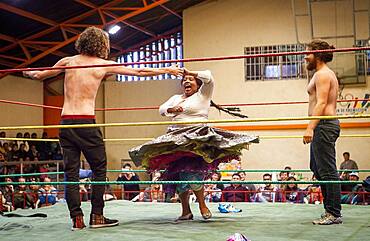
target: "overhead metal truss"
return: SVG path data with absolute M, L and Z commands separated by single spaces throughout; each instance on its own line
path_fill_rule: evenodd
M 154 22 L 159 20 L 163 17 L 170 15 L 174 15 L 179 18 L 183 18 L 178 13 L 163 5 L 171 0 L 155 0 L 151 1 L 141 0 L 141 6 L 137 7 L 122 7 L 123 0 L 112 0 L 107 2 L 102 5 L 98 6 L 87 0 L 75 0 L 75 2 L 91 8 L 78 16 L 69 19 L 60 23 L 4 3 L 0 3 L 0 9 L 40 22 L 49 26 L 47 29 L 41 31 L 21 39 L 17 39 L 13 37 L 2 34 L 0 34 L 0 39 L 10 43 L 0 49 L 0 64 L 13 68 L 20 68 L 25 67 L 33 63 L 50 54 L 60 57 L 68 56 L 61 49 L 73 42 L 77 39 L 83 28 L 87 27 L 92 25 L 83 22 L 84 19 L 98 14 L 100 17 L 99 21 L 95 26 L 100 28 L 104 28 L 117 23 L 121 23 L 131 28 L 136 30 L 136 32 L 110 46 L 117 52 L 116 56 L 125 52 L 125 51 L 119 44 L 139 32 L 149 36 L 151 40 L 160 37 L 154 32 L 139 25 L 139 23 L 132 23 L 129 19 L 157 7 L 162 7 L 166 11 L 165 15 L 152 17 Z M 62 33 L 63 41 L 45 41 L 45 36 L 54 32 Z M 7 55 L 6 52 L 16 48 L 21 48 L 23 52 L 22 56 Z M 116 13 L 121 10 L 125 12 L 121 16 Z M 1 74 L 0 79 L 7 75 Z M 53 82 L 49 80 L 48 83 Z

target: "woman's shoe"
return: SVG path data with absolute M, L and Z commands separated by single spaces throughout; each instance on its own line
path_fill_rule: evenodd
M 193 214 L 191 213 L 178 217 L 175 221 L 177 222 L 178 221 L 182 221 L 193 220 Z
M 204 220 L 205 219 L 206 220 L 211 218 L 212 216 L 212 214 L 208 208 L 207 211 L 207 212 L 201 214 Z

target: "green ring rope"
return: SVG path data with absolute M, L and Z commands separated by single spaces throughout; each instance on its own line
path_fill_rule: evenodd
M 362 184 L 362 181 L 262 181 L 259 180 L 255 181 L 198 181 L 105 181 L 107 182 L 99 181 L 77 182 L 70 182 L 66 181 L 60 182 L 0 182 L 0 185 L 46 185 L 44 184 L 51 185 L 66 185 L 81 184 L 104 185 L 112 185 L 135 184 Z
M 265 169 L 267 170 L 261 169 L 249 169 L 251 170 L 245 169 L 247 170 L 217 170 L 215 171 L 220 173 L 227 172 L 238 172 L 261 173 L 282 172 L 312 172 L 311 170 L 307 169 L 286 170 L 280 169 Z M 37 173 L 17 174 L 12 174 L 0 175 L 0 178 L 7 177 L 21 177 L 32 176 L 49 175 L 53 175 L 64 174 L 64 172 L 44 172 L 42 173 Z M 148 171 L 146 170 L 131 170 L 127 171 L 117 170 L 107 170 L 107 172 L 112 173 L 132 172 L 137 173 L 145 173 Z M 354 169 L 338 169 L 337 172 L 370 172 L 370 169 L 358 169 L 360 170 Z M 159 172 L 164 172 L 164 170 L 160 170 Z

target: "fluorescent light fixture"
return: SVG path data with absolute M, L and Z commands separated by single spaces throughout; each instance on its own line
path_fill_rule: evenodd
M 110 33 L 108 34 L 112 34 L 112 35 L 117 33 L 121 28 L 120 26 L 116 25 L 115 25 L 111 27 L 108 32 Z

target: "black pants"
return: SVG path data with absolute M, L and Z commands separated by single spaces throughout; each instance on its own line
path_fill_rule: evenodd
M 65 181 L 70 181 L 79 182 L 80 157 L 82 151 L 88 162 L 93 173 L 92 180 L 95 181 L 106 181 L 106 169 L 107 165 L 105 148 L 103 140 L 102 134 L 99 128 L 70 128 L 66 129 L 60 129 L 59 134 L 60 142 L 63 152 L 64 161 Z M 65 189 L 66 191 L 66 199 L 70 213 L 71 218 L 81 215 L 84 215 L 80 207 L 81 203 L 78 184 L 73 185 L 66 185 Z M 104 202 L 103 197 L 105 189 L 105 185 L 92 185 L 91 205 L 92 205 L 91 213 L 96 214 L 103 214 Z M 62 125 L 80 124 L 94 124 L 96 119 L 64 119 L 61 122 Z
M 339 176 L 337 172 L 335 143 L 340 133 L 339 120 L 320 120 L 314 131 L 313 140 L 310 147 L 310 167 L 318 181 L 339 181 Z M 340 193 L 341 189 L 340 184 L 320 184 L 323 197 L 324 207 L 326 211 L 336 217 L 341 217 L 341 200 Z

